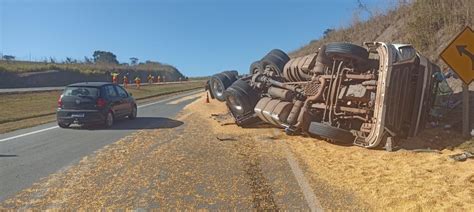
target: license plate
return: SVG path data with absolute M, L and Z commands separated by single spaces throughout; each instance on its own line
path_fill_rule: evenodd
M 77 114 L 72 114 L 71 117 L 76 118 L 83 118 L 84 117 L 84 113 L 75 113 Z

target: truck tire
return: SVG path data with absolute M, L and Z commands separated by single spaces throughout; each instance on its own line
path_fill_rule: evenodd
M 290 59 L 290 57 L 283 51 L 279 49 L 274 49 L 270 51 L 267 55 L 273 55 L 278 57 L 283 60 L 289 61 Z
M 362 65 L 366 63 L 368 59 L 368 51 L 364 48 L 360 46 L 348 43 L 342 43 L 338 42 L 336 43 L 332 43 L 326 44 L 326 47 L 325 52 L 327 56 L 331 58 L 336 57 L 341 57 L 351 59 L 357 64 L 355 65 Z
M 311 135 L 315 135 L 323 137 L 334 141 L 340 143 L 349 144 L 353 143 L 354 139 L 354 137 L 352 133 L 347 130 L 327 125 L 322 123 L 316 122 L 311 122 L 308 131 Z
M 238 72 L 235 70 L 231 70 L 229 71 L 225 71 L 221 73 L 223 74 L 227 77 L 229 78 L 229 79 L 232 83 L 236 81 L 238 78 Z
M 219 73 L 212 76 L 209 82 L 210 91 L 211 91 L 213 97 L 220 101 L 225 101 L 224 92 L 232 83 L 231 79 L 224 74 L 223 73 Z
M 259 73 L 263 73 L 264 68 L 260 61 L 256 61 L 252 63 L 249 70 L 249 74 L 253 75 L 254 74 Z
M 242 80 L 238 80 L 225 91 L 225 97 L 227 105 L 234 115 L 238 116 L 242 116 L 253 113 L 254 108 L 259 98 L 259 94 L 248 84 Z

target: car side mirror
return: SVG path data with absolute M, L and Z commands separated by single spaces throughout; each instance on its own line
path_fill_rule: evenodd
M 130 96 L 134 96 L 133 95 L 130 91 L 129 94 Z

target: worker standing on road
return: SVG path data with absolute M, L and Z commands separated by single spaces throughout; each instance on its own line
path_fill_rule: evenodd
M 148 83 L 151 84 L 153 83 L 153 78 L 154 78 L 150 73 L 148 76 Z
M 128 84 L 129 83 L 128 78 L 125 74 L 123 78 L 123 84 L 126 89 Z
M 157 81 L 156 79 L 157 83 L 161 82 L 161 76 L 159 74 L 157 77 Z
M 135 79 L 135 82 L 137 89 L 140 89 L 140 86 L 141 80 L 139 76 L 138 75 Z
M 114 72 L 110 75 L 112 75 L 112 81 L 114 84 L 118 84 L 118 76 L 119 74 L 115 72 Z

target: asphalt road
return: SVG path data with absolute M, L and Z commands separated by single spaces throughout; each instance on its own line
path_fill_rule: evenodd
M 58 128 L 55 123 L 46 124 L 27 129 L 20 130 L 0 135 L 0 202 L 20 191 L 31 186 L 35 182 L 42 178 L 59 170 L 64 169 L 78 161 L 82 158 L 105 146 L 114 142 L 137 130 L 167 128 L 173 128 L 182 124 L 182 122 L 171 119 L 184 107 L 195 99 L 191 99 L 179 101 L 175 104 L 168 104 L 177 99 L 190 95 L 195 94 L 202 91 L 191 91 L 139 106 L 138 116 L 136 120 L 118 120 L 113 127 L 109 129 L 83 129 L 79 128 L 67 129 Z

